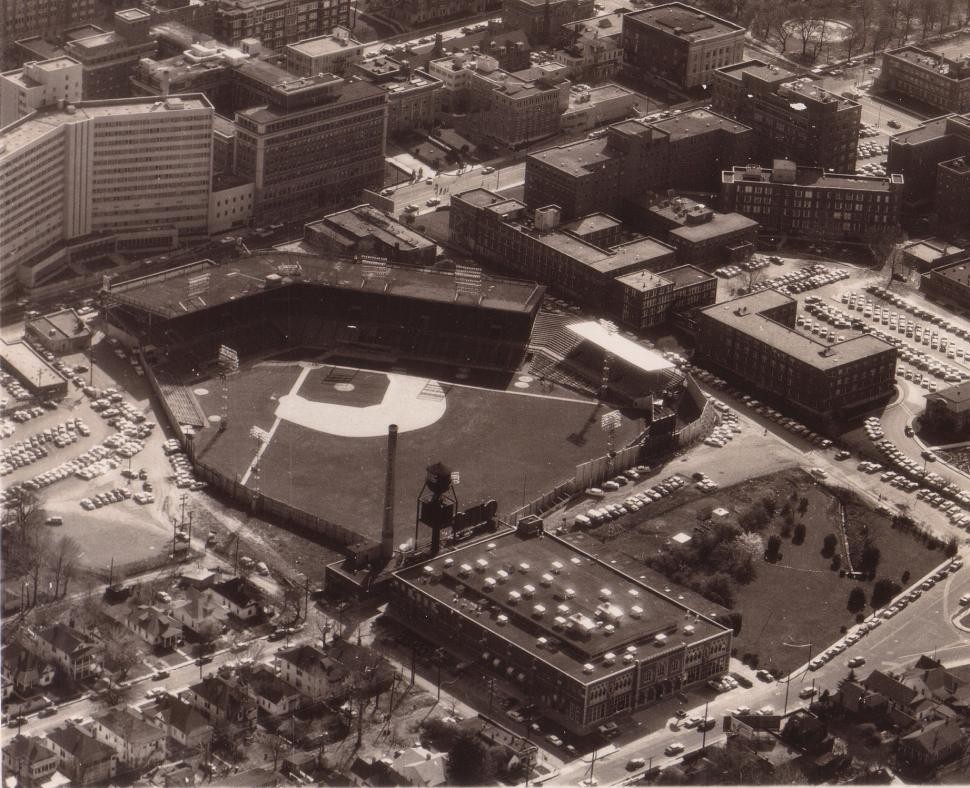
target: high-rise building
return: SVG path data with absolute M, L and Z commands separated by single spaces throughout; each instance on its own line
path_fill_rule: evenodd
M 723 173 L 721 195 L 723 211 L 735 211 L 756 220 L 765 228 L 775 232 L 815 239 L 842 240 L 868 240 L 875 234 L 884 232 L 891 236 L 898 230 L 904 179 L 903 175 L 893 174 L 886 177 L 827 173 L 817 168 L 801 167 L 790 161 L 776 160 L 773 168 L 763 168 L 759 165 L 737 166 Z
M 504 0 L 502 10 L 502 19 L 507 28 L 522 30 L 533 45 L 558 43 L 562 26 L 570 22 L 590 17 L 594 12 L 594 0 Z
M 745 29 L 733 23 L 679 2 L 672 2 L 624 15 L 622 37 L 625 64 L 633 71 L 643 75 L 652 75 L 683 89 L 690 89 L 712 84 L 715 69 L 742 61 Z
M 116 250 L 171 248 L 181 240 L 208 236 L 208 214 L 211 185 L 213 108 L 203 95 L 172 96 L 164 100 L 140 99 L 89 102 L 41 109 L 0 130 L 0 232 L 4 240 L 0 247 L 0 274 L 4 290 L 18 278 L 25 287 L 42 284 L 57 274 L 75 251 L 110 241 Z
M 875 84 L 877 88 L 889 93 L 904 96 L 943 112 L 970 113 L 970 60 L 965 57 L 958 59 L 949 58 L 942 54 L 912 46 L 906 46 L 883 53 L 882 66 Z
M 266 48 L 279 52 L 288 44 L 328 33 L 336 26 L 350 27 L 351 0 L 216 0 L 214 34 L 217 39 L 233 46 L 239 45 L 246 38 L 257 38 Z
M 157 45 L 149 33 L 151 25 L 151 16 L 146 12 L 133 8 L 116 12 L 114 16 L 115 31 L 97 33 L 69 40 L 63 50 L 71 57 L 81 63 L 84 76 L 84 100 L 123 98 L 131 95 L 129 79 L 133 70 L 141 58 L 154 56 Z
M 756 152 L 760 163 L 767 165 L 775 158 L 787 158 L 806 166 L 813 166 L 837 172 L 851 172 L 855 171 L 861 114 L 861 104 L 830 92 L 808 79 L 796 79 L 793 73 L 758 60 L 750 60 L 717 69 L 713 74 L 712 107 L 715 111 L 736 119 L 752 127 L 757 139 Z
M 752 139 L 750 127 L 706 110 L 697 109 L 658 121 L 629 120 L 614 124 L 596 138 L 551 148 L 528 155 L 526 162 L 524 201 L 533 208 L 551 204 L 558 205 L 567 219 L 600 210 L 618 211 L 625 199 L 638 199 L 648 192 L 659 194 L 669 189 L 712 192 L 717 190 L 723 167 L 749 161 Z
M 97 15 L 97 0 L 0 0 L 0 50 L 18 39 L 36 36 L 60 37 L 66 29 L 72 26 L 94 21 Z
M 60 101 L 75 103 L 82 99 L 82 66 L 75 60 L 68 57 L 60 57 L 39 62 L 33 61 L 25 63 L 22 68 L 0 74 L 0 129 L 39 108 L 55 105 Z
M 347 81 L 332 75 L 318 75 L 280 84 L 272 91 L 269 104 L 236 112 L 235 173 L 255 183 L 255 212 L 259 215 L 278 215 L 297 208 L 303 210 L 314 207 L 339 208 L 353 203 L 364 189 L 379 189 L 383 182 L 387 111 L 387 93 L 365 81 Z

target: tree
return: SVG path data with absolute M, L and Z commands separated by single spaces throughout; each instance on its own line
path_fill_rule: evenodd
M 73 576 L 80 551 L 80 547 L 74 539 L 62 536 L 55 541 L 48 555 L 48 566 L 53 576 L 53 593 L 55 598 L 66 595 L 68 583 Z
M 909 570 L 904 570 L 901 577 L 901 582 L 904 586 L 908 584 L 911 574 Z
M 738 535 L 734 540 L 740 549 L 749 559 L 756 560 L 760 560 L 764 554 L 764 541 L 762 537 L 756 533 L 749 532 Z
M 807 511 L 809 507 L 809 501 L 807 497 L 802 496 L 799 501 L 797 509 L 799 515 L 803 517 Z
M 833 555 L 838 544 L 838 540 L 835 534 L 830 533 L 825 536 L 823 540 L 823 547 L 821 553 L 823 557 L 830 557 Z
M 944 551 L 945 556 L 952 558 L 957 555 L 958 549 L 958 542 L 956 537 L 952 536 L 947 542 Z
M 760 531 L 768 524 L 769 518 L 763 506 L 753 506 L 739 515 L 738 522 L 745 531 Z
M 901 590 L 901 586 L 894 581 L 888 578 L 881 578 L 875 582 L 871 595 L 870 604 L 873 609 L 877 609 L 883 607 L 895 597 Z
M 134 635 L 123 624 L 113 622 L 107 626 L 103 628 L 100 649 L 102 661 L 105 670 L 113 674 L 118 681 L 124 681 L 127 677 L 130 670 L 141 662 L 141 653 L 138 648 Z
M 794 526 L 792 538 L 792 543 L 796 545 L 800 545 L 804 543 L 806 532 L 806 527 L 803 522 L 799 522 Z
M 847 608 L 849 611 L 854 613 L 862 610 L 866 602 L 866 594 L 864 589 L 860 586 L 855 586 L 850 592 L 848 597 Z
M 717 572 L 705 579 L 702 589 L 702 594 L 710 600 L 729 608 L 734 606 L 734 587 L 730 576 L 722 572 Z
M 485 785 L 493 783 L 499 774 L 499 753 L 491 748 L 472 731 L 463 730 L 456 738 L 447 758 L 446 771 L 449 783 L 464 786 Z
M 877 569 L 881 556 L 881 552 L 873 540 L 867 540 L 863 547 L 859 563 L 857 570 L 864 572 L 873 572 Z
M 765 558 L 769 562 L 777 561 L 780 557 L 781 540 L 779 536 L 773 534 L 768 537 Z
M 777 510 L 777 502 L 773 496 L 767 495 L 762 500 L 762 505 L 769 519 L 773 518 Z

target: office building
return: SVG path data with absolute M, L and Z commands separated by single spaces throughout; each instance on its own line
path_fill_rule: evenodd
M 20 68 L 0 74 L 0 129 L 39 108 L 55 105 L 60 101 L 75 103 L 82 99 L 82 67 L 76 60 L 66 57 L 59 57 L 48 60 L 27 62 Z
M 746 259 L 753 254 L 759 226 L 757 221 L 737 213 L 721 213 L 688 197 L 673 197 L 645 207 L 638 215 L 645 229 L 675 248 L 679 262 L 696 265 L 721 265 Z
M 894 236 L 898 229 L 904 177 L 898 173 L 883 177 L 846 174 L 830 174 L 816 168 L 801 167 L 790 161 L 776 160 L 772 169 L 754 165 L 733 168 L 723 173 L 721 194 L 722 210 L 735 211 L 758 221 L 763 227 L 773 232 L 813 239 L 865 240 L 882 233 Z
M 827 423 L 858 414 L 891 397 L 894 392 L 896 348 L 869 334 L 854 334 L 843 340 L 830 342 L 797 329 L 797 300 L 771 289 L 701 309 L 696 312 L 696 346 L 701 365 L 773 398 L 774 402 L 818 423 Z
M 290 73 L 301 76 L 311 76 L 322 73 L 330 73 L 342 76 L 346 73 L 349 66 L 362 58 L 364 44 L 352 38 L 348 29 L 343 27 L 336 27 L 331 34 L 308 39 L 287 45 L 285 49 L 286 67 Z
M 96 0 L 0 0 L 0 48 L 4 48 L 16 40 L 36 36 L 58 38 L 70 27 L 94 21 L 97 17 L 98 7 Z
M 970 229 L 970 156 L 960 156 L 941 162 L 938 166 L 934 203 L 936 207 L 938 227 L 958 232 L 965 232 Z
M 64 46 L 64 53 L 81 63 L 83 72 L 83 100 L 123 98 L 130 96 L 129 77 L 140 59 L 155 56 L 157 45 L 150 35 L 151 17 L 147 12 L 132 8 L 116 12 L 114 16 L 114 30 L 110 32 L 101 32 L 69 40 Z
M 489 143 L 515 148 L 554 135 L 560 131 L 560 116 L 568 106 L 570 82 L 563 76 L 565 68 L 558 64 L 545 64 L 513 73 L 500 69 L 496 58 L 486 55 L 467 55 L 458 53 L 449 57 L 432 60 L 428 66 L 428 73 L 443 83 L 442 101 L 444 109 L 458 113 L 455 120 L 462 132 Z
M 713 302 L 716 283 L 709 275 L 696 279 L 691 271 L 670 272 L 677 267 L 674 248 L 652 238 L 626 233 L 620 221 L 603 213 L 594 213 L 568 223 L 561 223 L 559 207 L 550 205 L 532 211 L 522 202 L 500 196 L 485 189 L 473 189 L 452 198 L 449 225 L 452 242 L 497 267 L 548 285 L 571 298 L 604 312 L 627 325 L 639 329 L 666 322 L 673 312 L 692 307 L 700 301 Z
M 928 295 L 940 300 L 948 301 L 963 309 L 970 307 L 970 261 L 964 255 L 963 259 L 937 267 L 921 275 L 920 288 Z
M 562 26 L 570 22 L 588 18 L 594 13 L 594 0 L 504 0 L 502 7 L 502 18 L 506 28 L 522 30 L 532 45 L 558 44 Z
M 531 536 L 509 531 L 394 572 L 389 613 L 402 623 L 443 646 L 455 661 L 469 661 L 514 684 L 537 705 L 542 715 L 574 734 L 593 733 L 598 726 L 720 676 L 728 669 L 732 632 L 710 618 L 551 534 Z
M 837 172 L 854 172 L 856 165 L 858 139 L 861 120 L 861 105 L 857 102 L 832 93 L 806 78 L 796 79 L 793 73 L 755 59 L 720 68 L 715 71 L 711 98 L 714 111 L 736 119 L 752 127 L 757 143 L 756 150 L 761 164 L 768 165 L 776 158 L 787 158 L 806 166 L 813 166 Z
M 429 130 L 434 124 L 441 102 L 443 83 L 423 70 L 414 68 L 406 61 L 401 62 L 389 57 L 381 56 L 353 64 L 350 68 L 350 73 L 355 76 L 362 76 L 387 94 L 388 104 L 387 131 L 389 135 L 416 130 Z
M 561 129 L 565 132 L 589 130 L 636 115 L 637 93 L 617 84 L 609 83 L 592 87 L 584 84 L 573 85 L 570 89 L 568 106 L 562 114 L 560 121 Z
M 874 86 L 879 90 L 911 99 L 941 112 L 962 113 L 970 112 L 970 60 L 965 56 L 956 59 L 914 46 L 906 46 L 883 53 L 881 69 Z
M 255 213 L 260 216 L 292 216 L 293 209 L 303 211 L 317 207 L 340 208 L 357 201 L 363 189 L 379 189 L 383 183 L 387 106 L 387 95 L 381 89 L 364 81 L 347 81 L 331 74 L 275 85 L 268 104 L 236 112 L 235 173 L 255 183 Z
M 418 265 L 432 265 L 437 258 L 438 248 L 434 242 L 407 226 L 395 220 L 376 208 L 366 204 L 328 215 L 322 219 L 309 223 L 305 227 L 304 240 L 315 248 L 346 256 L 372 255 L 394 262 Z
M 114 239 L 111 251 L 169 249 L 186 239 L 200 239 L 208 236 L 208 211 L 211 186 L 213 109 L 203 95 L 184 95 L 164 99 L 133 99 L 89 102 L 42 109 L 0 130 L 0 222 L 5 240 L 0 246 L 0 269 L 4 290 L 18 279 L 26 288 L 40 285 L 57 275 L 74 255 L 99 254 L 107 241 Z
M 887 170 L 904 176 L 905 183 L 904 198 L 904 212 L 911 215 L 931 211 L 937 204 L 937 187 L 941 166 L 944 162 L 961 157 L 970 156 L 970 113 L 962 115 L 948 115 L 925 121 L 914 129 L 897 133 L 890 138 Z M 946 211 L 947 206 L 937 206 Z
M 330 33 L 336 26 L 351 28 L 351 0 L 215 0 L 213 31 L 215 38 L 232 46 L 239 46 L 244 39 L 258 39 L 265 48 L 281 53 L 287 44 Z
M 733 23 L 679 2 L 671 2 L 626 14 L 623 23 L 622 39 L 625 65 L 636 74 L 655 77 L 685 90 L 711 86 L 715 69 L 742 61 L 745 29 Z
M 254 214 L 254 198 L 255 186 L 252 181 L 230 173 L 214 173 L 209 205 L 209 232 L 214 234 L 250 224 Z
M 532 153 L 526 158 L 525 201 L 532 208 L 553 204 L 560 206 L 566 219 L 602 210 L 618 212 L 626 199 L 638 199 L 651 192 L 659 195 L 669 189 L 709 192 L 717 190 L 722 168 L 750 160 L 751 128 L 705 109 L 684 112 L 662 120 L 633 119 L 612 125 L 593 138 Z

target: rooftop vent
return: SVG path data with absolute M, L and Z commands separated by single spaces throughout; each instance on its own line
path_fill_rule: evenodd
M 541 617 L 545 614 L 546 610 L 545 606 L 541 604 L 537 604 L 533 606 L 533 615 L 536 617 Z
M 508 617 L 504 614 L 499 614 L 496 619 L 496 622 L 500 625 L 505 625 L 508 621 Z
M 446 558 L 443 562 L 444 567 L 451 567 L 454 563 L 454 559 L 449 557 L 450 558 Z
M 594 671 L 594 667 L 595 666 L 590 663 L 585 663 L 583 666 L 583 671 L 585 674 L 589 674 L 593 672 Z
M 543 573 L 541 576 L 540 581 L 543 586 L 549 586 L 552 582 L 554 578 L 551 573 Z
M 614 663 L 616 659 L 616 655 L 612 652 L 606 652 L 603 657 L 605 664 L 610 665 Z

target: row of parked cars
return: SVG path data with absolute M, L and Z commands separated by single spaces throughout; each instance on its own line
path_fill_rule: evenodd
M 176 486 L 181 489 L 189 489 L 193 491 L 197 491 L 202 489 L 206 486 L 206 482 L 196 479 L 191 463 L 186 455 L 181 450 L 173 452 L 167 452 L 169 461 L 174 473 Z
M 21 401 L 26 401 L 31 399 L 31 394 L 12 376 L 7 373 L 0 372 L 0 385 L 14 400 Z
M 121 502 L 132 498 L 132 491 L 124 488 L 116 488 L 97 494 L 90 498 L 85 498 L 80 501 L 81 508 L 89 511 L 115 503 Z
M 620 504 L 612 503 L 599 507 L 590 509 L 584 514 L 576 515 L 574 519 L 574 525 L 578 527 L 588 527 L 619 518 L 632 512 L 638 511 L 651 503 L 671 494 L 685 485 L 687 480 L 677 474 L 675 474 L 645 490 L 630 496 Z M 596 488 L 591 488 L 586 492 L 593 497 L 600 497 L 605 494 L 606 483 L 604 489 Z M 628 477 L 630 482 L 637 480 Z
M 58 448 L 64 448 L 78 440 L 79 436 L 90 436 L 90 430 L 80 418 L 74 418 L 53 427 L 46 429 L 3 449 L 0 453 L 0 476 L 6 475 L 15 470 L 33 463 L 50 455 L 45 444 L 52 443 Z

